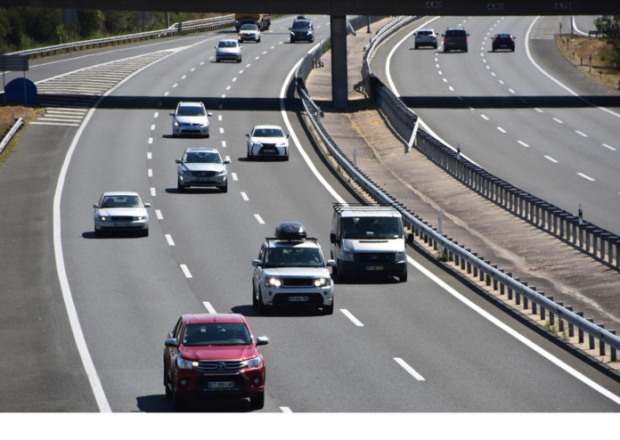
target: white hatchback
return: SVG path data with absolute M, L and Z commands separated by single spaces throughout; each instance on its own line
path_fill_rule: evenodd
M 173 136 L 193 135 L 198 136 L 209 137 L 209 118 L 213 114 L 207 112 L 203 102 L 179 102 L 175 111 L 169 114 L 173 117 L 172 124 L 172 132 Z

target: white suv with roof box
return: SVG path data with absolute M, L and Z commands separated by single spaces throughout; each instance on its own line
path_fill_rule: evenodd
M 405 248 L 405 238 L 403 230 L 402 215 L 394 207 L 387 205 L 368 205 L 335 203 L 330 236 L 331 246 L 331 257 L 336 261 L 331 273 L 343 279 L 353 276 L 397 276 L 401 282 L 407 281 L 407 256 Z

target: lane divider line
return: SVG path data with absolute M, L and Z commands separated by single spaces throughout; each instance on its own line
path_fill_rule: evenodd
M 362 327 L 365 326 L 346 309 L 340 309 L 341 312 L 357 326 L 360 327 Z
M 404 369 L 410 374 L 417 380 L 420 381 L 425 381 L 424 377 L 422 376 L 418 373 L 409 365 L 403 360 L 400 358 L 394 358 L 395 361 Z

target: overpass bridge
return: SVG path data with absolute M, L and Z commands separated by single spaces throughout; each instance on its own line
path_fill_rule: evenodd
M 330 16 L 332 72 L 332 100 L 335 108 L 344 110 L 347 106 L 348 94 L 348 84 L 346 58 L 347 15 L 389 15 L 496 16 L 577 15 L 620 15 L 620 0 L 570 0 L 566 1 L 554 0 L 384 0 L 315 0 L 311 2 L 304 2 L 292 0 L 237 0 L 234 6 L 236 11 L 255 13 L 265 12 L 283 14 L 317 14 Z M 172 6 L 168 0 L 0 0 L 0 7 L 33 7 L 114 10 L 158 11 L 169 11 L 172 7 L 174 11 L 191 12 L 231 13 L 231 6 L 226 2 L 211 0 L 198 0 L 177 2 Z

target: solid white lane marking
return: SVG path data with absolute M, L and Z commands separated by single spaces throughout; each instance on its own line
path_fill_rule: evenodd
M 185 264 L 182 264 L 180 265 L 181 269 L 186 277 L 187 278 L 193 278 L 188 268 Z
M 292 413 L 292 410 L 288 407 L 280 407 L 280 408 L 283 413 Z
M 594 180 L 596 179 L 592 178 L 585 174 L 578 172 L 580 173 L 576 173 L 581 177 L 583 177 L 583 178 L 592 182 L 596 181 Z
M 203 305 L 208 312 L 208 313 L 213 314 L 217 313 L 216 312 L 216 311 L 212 305 L 211 306 L 210 302 L 205 301 L 204 300 Z
M 165 237 L 167 241 L 170 246 L 175 246 L 175 244 L 170 234 L 165 234 Z
M 576 133 L 581 136 L 585 138 L 589 137 L 588 136 L 588 135 L 578 130 L 575 130 Z
M 238 178 L 236 173 L 232 173 L 231 175 L 234 181 L 238 181 Z
M 159 220 L 163 220 L 163 216 L 160 210 L 156 210 L 155 213 L 156 211 L 156 216 L 158 219 Z
M 421 381 L 425 381 L 425 379 L 403 360 L 400 358 L 394 358 L 395 361 L 404 369 L 416 379 L 416 380 Z
M 242 192 L 240 193 L 244 201 L 249 201 L 249 199 L 246 193 L 244 192 Z
M 155 197 L 156 195 L 156 189 L 152 187 L 151 186 L 150 191 L 151 196 Z
M 546 155 L 544 157 L 548 160 L 552 162 L 558 164 L 556 163 L 560 163 L 555 159 L 550 156 Z
M 530 147 L 531 146 L 526 143 L 520 140 L 516 141 L 521 145 L 527 148 L 528 148 Z
M 357 326 L 359 327 L 363 327 L 364 325 L 347 310 L 345 309 L 340 309 L 341 312 Z

